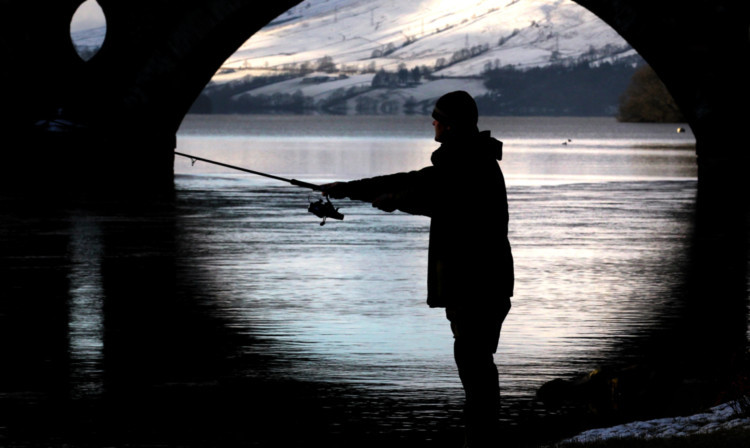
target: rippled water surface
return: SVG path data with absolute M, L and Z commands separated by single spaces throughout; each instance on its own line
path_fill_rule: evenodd
M 176 157 L 174 201 L 72 203 L 50 208 L 38 203 L 4 201 L 0 237 L 4 254 L 0 316 L 5 366 L 1 383 L 0 442 L 32 447 L 64 442 L 71 446 L 219 446 L 300 446 L 300 440 L 330 443 L 334 435 L 348 434 L 360 446 L 366 437 L 375 446 L 457 446 L 458 440 L 441 440 L 459 427 L 463 394 L 453 361 L 451 332 L 442 310 L 425 305 L 428 218 L 398 213 L 386 214 L 358 201 L 335 201 L 346 219 L 321 221 L 306 210 L 318 194 L 285 182 Z M 505 143 L 501 166 L 506 176 L 510 213 L 510 239 L 515 260 L 516 290 L 496 356 L 503 392 L 504 421 L 512 427 L 524 413 L 537 414 L 536 390 L 552 379 L 573 377 L 612 362 L 627 363 L 652 346 L 653 335 L 669 330 L 682 313 L 681 293 L 689 289 L 697 185 L 694 139 L 690 132 L 677 132 L 678 125 L 623 124 L 607 118 L 491 118 L 479 124 Z M 427 165 L 436 146 L 429 117 L 213 116 L 188 115 L 177 137 L 178 151 L 279 176 L 318 184 L 416 169 Z M 475 211 L 458 204 L 454 212 L 471 222 Z
M 681 283 L 680 260 L 685 254 L 695 193 L 695 164 L 692 135 L 677 133 L 675 125 L 627 125 L 608 119 L 511 119 L 490 119 L 481 124 L 506 144 L 502 165 L 507 181 L 511 215 L 510 238 L 516 263 L 517 288 L 497 356 L 506 403 L 531 398 L 539 386 L 550 379 L 593 368 L 641 332 L 659 324 L 663 314 L 669 312 L 672 289 Z M 186 243 L 204 249 L 197 262 L 211 272 L 224 301 L 222 309 L 238 328 L 263 337 L 269 344 L 259 348 L 284 355 L 277 374 L 320 381 L 345 382 L 399 398 L 428 392 L 460 400 L 462 393 L 452 358 L 452 338 L 443 312 L 425 306 L 428 218 L 379 212 L 366 204 L 343 200 L 336 204 L 346 216 L 342 222 L 329 220 L 324 227 L 305 210 L 312 193 L 284 183 L 184 159 L 176 162 L 178 191 L 183 208 L 207 207 L 192 215 L 180 235 Z M 392 118 L 341 117 L 336 124 L 306 116 L 292 124 L 287 117 L 231 117 L 215 126 L 215 117 L 189 117 L 177 145 L 180 151 L 270 173 L 318 183 L 420 168 L 429 162 L 429 155 L 436 147 L 428 118 L 411 116 L 394 123 Z M 473 212 L 456 204 L 456 212 L 471 221 Z

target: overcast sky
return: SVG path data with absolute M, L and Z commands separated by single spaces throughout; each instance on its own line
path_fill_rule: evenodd
M 99 4 L 94 0 L 86 0 L 79 8 L 74 15 L 71 25 L 71 32 L 81 31 L 93 28 L 98 28 L 106 25 L 106 20 Z

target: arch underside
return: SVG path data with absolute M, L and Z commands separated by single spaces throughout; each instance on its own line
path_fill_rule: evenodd
M 210 314 L 200 287 L 186 286 L 175 279 L 193 277 L 192 267 L 206 260 L 191 257 L 175 236 L 176 222 L 167 217 L 157 225 L 143 225 L 142 215 L 112 198 L 116 192 L 149 207 L 156 192 L 173 188 L 173 154 L 177 129 L 192 103 L 224 61 L 257 31 L 300 0 L 265 2 L 245 0 L 98 0 L 108 17 L 108 35 L 101 50 L 86 64 L 78 57 L 68 36 L 70 19 L 83 0 L 0 0 L 0 49 L 6 69 L 0 72 L 5 88 L 3 130 L 8 143 L 4 147 L 3 191 L 22 192 L 18 215 L 37 215 L 40 232 L 6 210 L 14 231 L 21 228 L 23 238 L 6 231 L 5 294 L 19 299 L 2 301 L 8 341 L 36 325 L 57 345 L 66 339 L 69 314 L 64 305 L 70 288 L 68 242 L 61 237 L 70 227 L 68 215 L 45 211 L 49 195 L 68 194 L 68 188 L 106 195 L 105 209 L 124 219 L 123 227 L 109 226 L 110 214 L 103 222 L 101 244 L 109 249 L 103 274 L 109 320 L 109 373 L 122 374 L 121 395 L 125 399 L 139 364 L 127 361 L 145 359 L 171 364 L 161 345 L 152 345 L 151 335 L 137 324 L 146 321 L 173 343 L 175 328 L 188 334 L 186 358 L 194 358 L 193 343 L 207 349 L 230 349 L 226 359 L 236 368 L 237 353 L 222 333 L 230 324 L 205 325 Z M 692 363 L 705 358 L 721 361 L 729 360 L 729 340 L 746 344 L 747 276 L 747 145 L 738 138 L 748 122 L 748 40 L 749 2 L 722 0 L 680 2 L 673 0 L 576 0 L 612 26 L 655 68 L 689 119 L 697 139 L 701 180 L 718 194 L 697 203 L 694 234 L 689 236 L 691 267 L 684 270 L 687 280 L 676 292 L 691 315 L 677 339 Z M 56 391 L 69 382 L 67 346 L 51 347 L 20 338 L 6 370 L 33 373 L 47 375 L 55 367 L 50 383 L 38 380 L 44 390 Z M 178 419 L 136 396 L 133 408 L 106 405 L 102 414 L 122 416 L 125 423 L 144 411 L 155 414 L 156 427 Z M 144 390 L 143 399 L 160 390 L 180 417 L 197 407 L 192 396 L 156 388 Z M 48 414 L 55 426 L 72 401 L 63 393 L 63 406 L 53 399 Z M 223 430 L 229 426 L 218 417 L 243 415 L 228 406 L 212 423 Z M 206 383 L 199 383 L 199 398 L 211 395 L 208 405 L 217 404 Z M 34 419 L 28 427 L 44 431 L 49 421 Z M 86 403 L 83 421 L 102 409 Z M 26 401 L 26 388 L 5 398 Z M 214 350 L 205 350 L 200 359 L 216 360 Z M 173 313 L 178 298 L 185 311 L 181 316 Z M 690 335 L 702 345 L 687 344 L 681 335 Z M 54 119 L 65 125 L 58 131 L 48 126 Z M 40 314 L 57 325 L 39 325 Z M 39 196 L 25 197 L 28 189 L 41 190 Z M 722 372 L 722 366 L 707 361 L 709 369 Z M 213 415 L 216 409 L 207 405 L 199 410 Z M 174 426 L 184 435 L 185 421 Z M 291 390 L 289 400 L 297 399 L 297 390 Z M 303 402 L 314 413 L 321 409 Z M 60 359 L 46 355 L 57 350 Z M 226 396 L 239 392 L 231 386 Z M 257 396 L 247 394 L 250 405 Z M 199 339 L 206 334 L 216 340 Z
M 10 113 L 3 125 L 9 134 L 35 135 L 40 130 L 32 125 L 60 114 L 86 132 L 82 139 L 95 139 L 97 147 L 111 146 L 105 135 L 128 134 L 141 150 L 139 156 L 150 158 L 169 176 L 175 134 L 186 112 L 222 63 L 253 34 L 301 0 L 281 0 L 273 3 L 245 0 L 137 0 L 129 2 L 98 0 L 108 20 L 107 37 L 97 56 L 85 63 L 77 56 L 69 37 L 69 22 L 82 0 L 63 2 L 52 0 L 21 2 L 1 0 L 3 9 L 0 47 L 7 67 L 15 67 L 0 74 L 9 92 L 5 107 Z M 750 74 L 746 61 L 750 52 L 748 34 L 750 6 L 746 2 L 722 1 L 682 2 L 671 0 L 656 2 L 641 0 L 575 0 L 611 26 L 642 55 L 661 77 L 686 116 L 697 140 L 698 155 L 707 165 L 746 166 L 746 152 L 733 133 L 748 122 L 747 106 Z M 15 148 L 16 156 L 23 158 L 24 148 Z M 54 76 L 39 66 L 53 67 Z M 96 152 L 103 164 L 107 158 Z M 92 157 L 90 149 L 84 157 Z

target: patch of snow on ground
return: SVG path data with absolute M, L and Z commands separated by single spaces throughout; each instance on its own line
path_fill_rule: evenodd
M 583 443 L 615 438 L 640 438 L 645 439 L 688 436 L 696 434 L 703 434 L 725 429 L 740 428 L 750 428 L 750 417 L 743 416 L 737 410 L 738 406 L 734 403 L 727 403 L 711 408 L 708 412 L 689 416 L 665 418 L 646 421 L 633 422 L 608 428 L 595 429 L 586 431 L 572 438 L 566 440 L 562 443 Z

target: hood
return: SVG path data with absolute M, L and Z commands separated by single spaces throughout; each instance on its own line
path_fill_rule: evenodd
M 494 160 L 502 161 L 502 153 L 503 143 L 491 136 L 490 131 L 483 131 L 470 136 L 458 137 L 443 143 L 438 149 L 433 152 L 431 159 L 433 165 L 439 165 L 443 163 L 455 163 L 468 162 L 482 160 L 490 157 Z
M 499 161 L 502 160 L 502 156 L 503 142 L 496 139 L 490 135 L 490 131 L 483 131 L 479 133 L 479 138 L 483 140 L 482 144 L 487 146 L 488 150 L 495 159 Z

